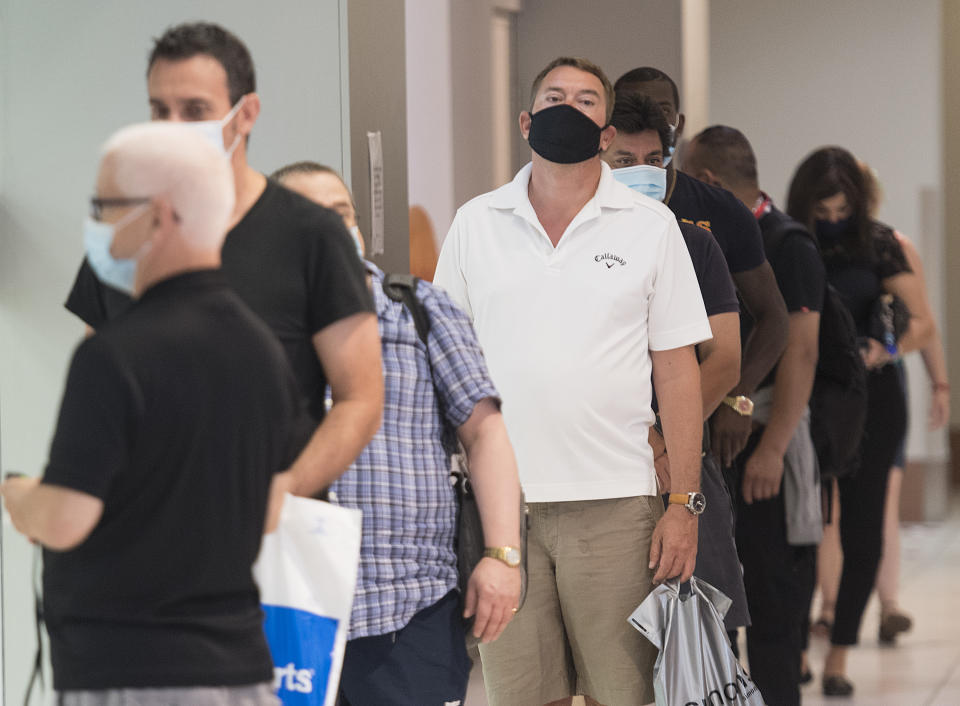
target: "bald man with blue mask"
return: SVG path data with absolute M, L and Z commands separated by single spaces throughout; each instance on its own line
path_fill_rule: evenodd
M 90 259 L 99 276 L 122 270 L 110 280 L 132 296 L 125 314 L 105 323 L 78 345 L 71 362 L 44 475 L 9 479 L 0 488 L 14 527 L 44 548 L 44 610 L 58 705 L 81 706 L 115 704 L 222 706 L 239 703 L 274 706 L 273 665 L 263 632 L 259 594 L 250 570 L 260 547 L 272 483 L 296 460 L 311 432 L 294 376 L 280 343 L 230 287 L 221 268 L 221 251 L 234 202 L 232 173 L 221 152 L 190 128 L 170 123 L 149 123 L 124 128 L 105 145 L 85 233 L 89 251 L 96 240 L 99 258 Z

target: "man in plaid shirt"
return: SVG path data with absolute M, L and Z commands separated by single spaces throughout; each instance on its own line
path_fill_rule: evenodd
M 431 322 L 426 346 L 420 339 L 410 311 L 383 293 L 383 271 L 366 261 L 381 335 L 386 399 L 382 427 L 346 473 L 330 489 L 330 501 L 364 511 L 359 575 L 341 681 L 340 703 L 346 706 L 397 704 L 460 704 L 465 695 L 470 666 L 460 612 L 454 544 L 458 506 L 449 478 L 451 433 L 455 433 L 466 450 L 489 553 L 473 571 L 464 601 L 464 617 L 475 616 L 473 634 L 486 642 L 496 639 L 513 616 L 520 595 L 520 577 L 516 562 L 519 539 L 519 484 L 515 459 L 499 409 L 500 402 L 470 320 L 445 292 L 421 280 L 415 292 Z M 363 254 L 350 192 L 336 173 L 321 165 L 302 162 L 287 166 L 272 175 L 288 187 L 341 214 Z

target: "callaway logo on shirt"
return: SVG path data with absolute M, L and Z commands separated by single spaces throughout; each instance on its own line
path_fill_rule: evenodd
M 617 264 L 624 266 L 626 265 L 625 260 L 614 254 L 608 253 L 604 253 L 601 255 L 596 255 L 594 258 L 595 262 L 604 263 L 608 269 L 612 268 Z

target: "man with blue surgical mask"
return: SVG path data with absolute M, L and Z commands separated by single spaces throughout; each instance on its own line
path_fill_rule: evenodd
M 314 427 L 304 411 L 297 382 L 279 341 L 229 287 L 221 267 L 221 249 L 234 203 L 232 175 L 222 153 L 195 132 L 171 123 L 147 123 L 122 129 L 105 144 L 85 234 L 91 264 L 104 278 L 134 297 L 124 315 L 107 322 L 79 344 L 73 356 L 43 477 L 10 478 L 0 488 L 14 527 L 44 548 L 44 617 L 49 639 L 56 703 L 71 706 L 135 703 L 147 706 L 275 706 L 273 665 L 263 631 L 263 615 L 251 568 L 259 551 L 272 481 L 293 463 Z
M 728 468 L 750 437 L 752 404 L 750 396 L 778 359 L 786 344 L 788 321 L 786 309 L 773 272 L 765 257 L 760 231 L 751 213 L 730 192 L 713 187 L 677 170 L 679 166 L 672 159 L 666 166 L 666 195 L 663 201 L 679 219 L 709 229 L 722 249 L 742 303 L 757 324 L 744 342 L 740 380 L 730 389 L 711 419 L 712 446 L 722 464 Z M 686 121 L 680 110 L 678 86 L 667 74 L 653 67 L 641 67 L 627 72 L 618 79 L 615 86 L 617 97 L 635 93 L 651 98 L 662 110 L 676 142 L 681 139 Z
M 309 494 L 328 485 L 347 468 L 379 427 L 383 392 L 379 340 L 373 304 L 355 248 L 341 218 L 262 175 L 247 162 L 247 142 L 261 110 L 252 58 L 243 43 L 226 29 L 210 23 L 185 23 L 170 28 L 156 41 L 148 59 L 147 90 L 152 120 L 184 123 L 213 144 L 228 163 L 233 175 L 235 201 L 222 254 L 224 273 L 231 287 L 277 336 L 288 355 L 317 428 L 294 477 L 302 482 L 284 489 L 299 494 Z M 116 277 L 128 277 L 129 264 L 106 268 L 94 244 L 80 270 L 65 306 L 95 330 L 130 306 L 129 292 Z M 326 412 L 323 392 L 328 383 L 333 390 L 334 405 Z
M 729 389 L 737 383 L 740 366 L 740 332 L 739 307 L 734 286 L 722 251 L 710 232 L 693 224 L 680 221 L 679 225 L 696 271 L 713 338 L 697 345 L 704 421 L 716 410 Z M 612 168 L 614 178 L 635 190 L 659 201 L 665 198 L 666 170 L 661 166 L 670 149 L 673 133 L 661 108 L 648 96 L 627 93 L 617 96 L 610 122 L 618 130 L 615 138 L 601 156 Z M 697 562 L 694 575 L 717 587 L 734 602 L 725 617 L 725 626 L 731 630 L 749 624 L 746 596 L 736 550 L 730 495 L 715 456 L 707 450 L 702 460 L 701 483 L 707 506 L 700 520 Z M 655 427 L 650 429 L 649 440 L 657 461 L 658 474 L 664 487 L 669 487 L 669 458 L 663 437 Z M 705 446 L 709 449 L 709 429 L 704 426 Z

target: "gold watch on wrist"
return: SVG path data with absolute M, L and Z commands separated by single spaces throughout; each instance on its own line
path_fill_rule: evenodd
M 519 548 L 511 546 L 502 546 L 500 547 L 486 547 L 484 551 L 484 557 L 494 558 L 501 561 L 511 568 L 515 568 L 519 566 L 521 561 L 521 552 Z
M 748 416 L 752 415 L 754 408 L 754 404 L 751 399 L 744 395 L 739 395 L 735 396 L 727 396 L 723 398 L 723 403 L 729 406 L 742 416 Z

